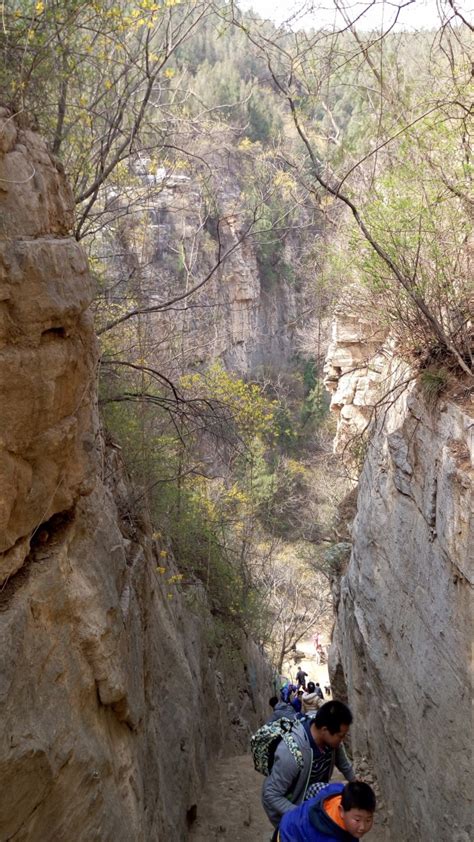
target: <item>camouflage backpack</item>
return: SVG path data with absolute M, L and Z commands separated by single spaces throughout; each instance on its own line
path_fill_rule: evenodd
M 291 732 L 296 722 L 283 717 L 275 721 L 264 725 L 251 737 L 250 745 L 255 769 L 266 776 L 270 774 L 273 765 L 275 752 L 280 740 L 284 741 L 297 764 L 300 770 L 303 766 L 303 756 Z

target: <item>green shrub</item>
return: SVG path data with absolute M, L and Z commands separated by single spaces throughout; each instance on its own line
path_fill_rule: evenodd
M 424 370 L 420 373 L 419 380 L 422 393 L 428 405 L 434 405 L 440 396 L 445 390 L 449 381 L 449 371 L 443 367 L 431 367 Z

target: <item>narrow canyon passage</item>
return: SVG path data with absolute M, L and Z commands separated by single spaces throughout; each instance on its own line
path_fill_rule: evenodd
M 22 1 L 2 4 L 2 94 L 0 130 L 0 842 L 270 842 L 274 832 L 260 801 L 264 777 L 255 771 L 249 741 L 282 698 L 283 709 L 300 670 L 330 698 L 349 705 L 334 741 L 345 739 L 356 778 L 374 787 L 378 803 L 368 842 L 474 842 L 472 769 L 473 417 L 472 228 L 467 198 L 473 188 L 468 156 L 472 28 L 464 19 L 464 1 L 365 3 L 384 11 L 378 30 L 350 4 L 281 3 L 287 21 L 265 20 L 256 9 L 269 0 L 115 0 L 103 3 Z M 298 727 L 313 762 L 305 786 L 329 775 L 329 754 Z M 425 6 L 437 6 L 436 20 L 404 25 L 397 15 Z M 291 768 L 280 788 L 297 800 Z M 322 23 L 331 4 L 334 23 Z
M 194 812 L 189 811 L 190 825 L 189 842 L 212 842 L 216 840 L 234 842 L 270 842 L 273 830 L 261 803 L 263 776 L 255 771 L 251 753 L 221 759 L 208 768 L 208 776 Z M 298 659 L 291 658 L 285 659 L 282 672 L 294 683 L 297 666 L 301 666 L 314 681 L 318 681 L 323 687 L 329 684 L 328 666 L 315 657 L 314 643 L 311 637 L 298 642 Z M 380 799 L 373 830 L 365 838 L 370 842 L 392 842 L 386 827 L 387 818 L 385 806 Z M 373 776 L 363 760 L 359 759 L 359 764 L 355 764 L 358 776 L 373 785 Z M 344 780 L 339 771 L 335 768 L 332 780 Z
M 196 807 L 195 819 L 191 826 L 188 842 L 257 842 L 270 842 L 272 829 L 262 807 L 260 797 L 263 777 L 254 770 L 251 754 L 221 759 L 210 772 L 203 792 Z M 393 842 L 385 825 L 386 816 L 383 803 L 376 813 L 373 830 L 363 838 L 370 842 Z M 342 779 L 338 773 L 333 779 Z

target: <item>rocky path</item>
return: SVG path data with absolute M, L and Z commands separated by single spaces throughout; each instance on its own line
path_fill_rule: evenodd
M 273 831 L 261 805 L 260 796 L 263 779 L 261 775 L 255 772 L 250 754 L 226 759 L 219 761 L 209 775 L 206 786 L 197 808 L 197 817 L 189 835 L 189 842 L 265 842 L 269 842 Z
M 191 829 L 188 842 L 270 842 L 272 831 L 271 826 L 263 810 L 260 800 L 263 778 L 254 770 L 252 760 L 248 753 L 239 757 L 230 757 L 219 761 L 209 775 L 205 789 L 198 804 L 196 820 Z M 383 808 L 376 815 L 373 830 L 363 840 L 369 842 L 391 842 L 386 827 L 385 812 Z
M 261 805 L 260 796 L 263 777 L 254 771 L 251 755 L 244 755 L 220 760 L 210 773 L 203 793 L 197 807 L 197 816 L 189 835 L 188 842 L 270 842 L 272 829 Z M 363 840 L 369 842 L 390 842 L 385 825 L 383 808 L 376 817 L 373 830 Z

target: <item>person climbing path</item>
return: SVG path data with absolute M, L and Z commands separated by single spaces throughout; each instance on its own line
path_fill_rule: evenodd
M 260 798 L 261 792 L 262 776 L 254 770 L 253 761 L 251 754 L 220 759 L 209 773 L 204 790 L 198 800 L 186 842 L 270 842 L 274 831 L 263 809 Z M 374 829 L 366 835 L 367 842 L 393 842 L 386 828 L 384 810 L 379 808 L 375 815 Z M 335 774 L 336 779 L 343 777 L 339 774 Z

